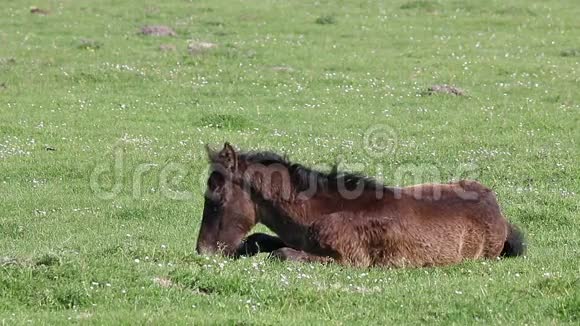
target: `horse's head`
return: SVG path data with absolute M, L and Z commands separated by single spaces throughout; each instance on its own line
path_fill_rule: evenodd
M 227 255 L 233 255 L 245 236 L 258 221 L 256 207 L 252 201 L 249 193 L 242 188 L 241 183 L 237 182 L 238 176 L 238 158 L 237 153 L 229 143 L 225 143 L 223 149 L 217 152 L 206 147 L 210 163 L 210 173 L 207 183 L 202 221 L 197 243 L 197 252 L 201 254 L 212 254 L 219 251 Z

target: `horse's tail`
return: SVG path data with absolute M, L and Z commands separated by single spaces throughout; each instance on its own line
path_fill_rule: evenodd
M 502 250 L 499 256 L 508 257 L 520 256 L 526 253 L 526 245 L 524 241 L 524 235 L 516 226 L 512 224 L 508 224 L 508 234 Z

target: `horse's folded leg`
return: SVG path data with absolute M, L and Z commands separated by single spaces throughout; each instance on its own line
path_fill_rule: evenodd
M 329 257 L 312 255 L 303 251 L 297 250 L 287 247 L 275 250 L 270 253 L 269 258 L 284 261 L 310 262 L 325 263 L 329 263 L 333 262 L 333 259 Z
M 237 257 L 244 256 L 253 256 L 261 252 L 271 252 L 280 248 L 286 247 L 286 245 L 280 238 L 266 234 L 262 233 L 254 233 L 246 238 L 237 249 L 236 254 Z

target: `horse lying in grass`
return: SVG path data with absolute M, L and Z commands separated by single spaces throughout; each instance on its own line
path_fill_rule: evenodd
M 208 254 L 220 251 L 229 256 L 250 255 L 260 252 L 271 252 L 271 256 L 281 259 L 308 262 L 332 262 L 353 266 L 369 266 L 416 267 L 454 264 L 466 259 L 490 258 L 522 255 L 525 249 L 522 234 L 503 217 L 494 193 L 476 181 L 464 181 L 446 184 L 424 184 L 401 188 L 390 188 L 366 177 L 338 172 L 322 173 L 288 161 L 273 152 L 238 152 L 227 142 L 221 151 L 215 152 L 207 148 L 211 167 L 207 185 L 202 222 L 197 244 L 197 253 Z M 277 234 L 279 238 L 259 233 L 243 238 L 258 223 L 262 223 Z

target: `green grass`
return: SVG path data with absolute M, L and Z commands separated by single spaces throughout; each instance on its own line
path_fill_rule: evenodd
M 285 1 L 27 1 L 5 0 L 0 7 L 0 280 L 0 324 L 84 322 L 103 324 L 177 323 L 216 324 L 412 324 L 425 323 L 464 324 L 576 324 L 580 322 L 580 223 L 578 214 L 580 198 L 580 99 L 579 8 L 576 1 L 389 1 L 385 2 Z M 218 145 L 227 140 L 244 149 L 269 149 L 288 154 L 292 160 L 314 166 L 339 162 L 392 184 L 450 180 L 468 173 L 495 190 L 506 216 L 525 230 L 530 248 L 527 257 L 498 261 L 478 261 L 442 268 L 416 269 L 366 269 L 268 262 L 263 256 L 237 261 L 196 256 L 194 249 L 202 211 L 206 166 L 203 143 Z M 390 132 L 388 155 L 369 154 L 368 140 L 378 125 Z M 137 33 L 144 24 L 167 24 L 176 30 L 177 37 L 146 37 Z M 468 96 L 423 95 L 433 84 L 450 84 L 465 89 Z M 191 56 L 187 50 L 190 40 L 216 43 L 219 47 Z M 51 11 L 46 17 L 29 13 L 31 5 Z M 436 171 L 435 176 L 402 173 L 422 170 Z M 161 44 L 174 44 L 176 51 L 159 51 Z

